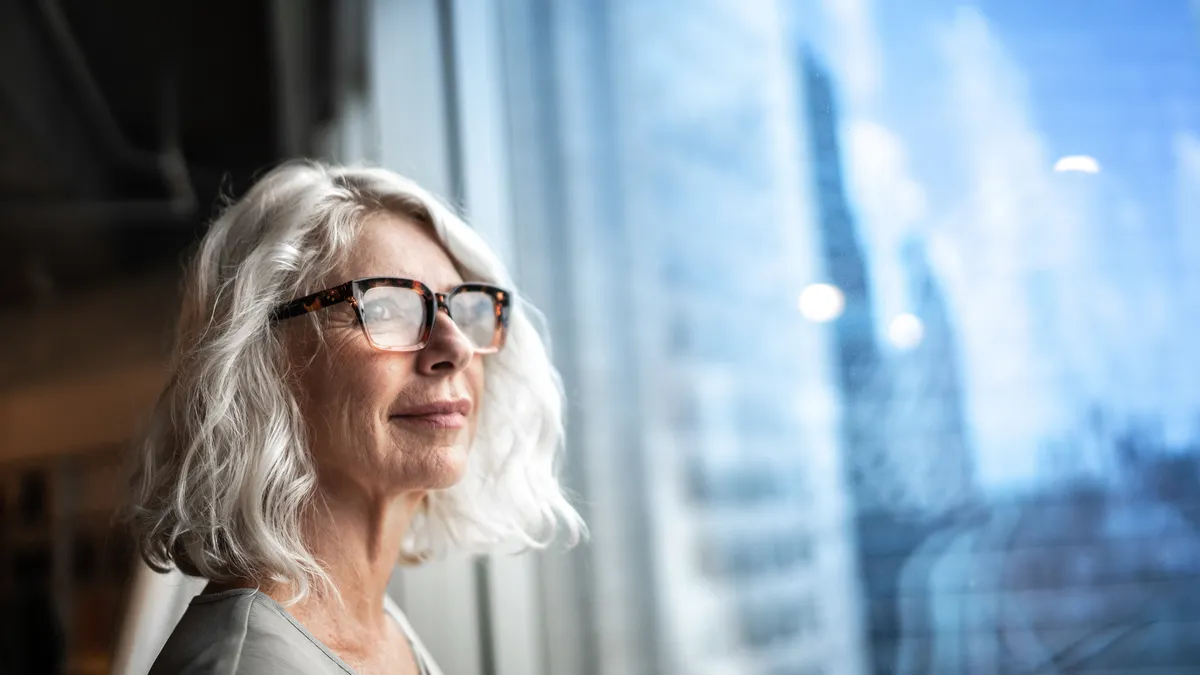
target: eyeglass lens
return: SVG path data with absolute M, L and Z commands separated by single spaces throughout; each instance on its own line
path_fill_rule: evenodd
M 359 301 L 363 323 L 372 341 L 381 348 L 402 349 L 419 344 L 426 317 L 426 297 L 411 288 L 381 286 L 366 290 Z M 497 330 L 497 321 L 494 298 L 489 294 L 479 291 L 461 291 L 450 296 L 448 303 L 452 319 L 476 349 L 487 349 L 493 344 Z

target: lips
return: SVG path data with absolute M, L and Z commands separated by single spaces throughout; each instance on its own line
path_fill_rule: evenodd
M 391 419 L 405 424 L 437 429 L 456 429 L 464 426 L 472 408 L 472 402 L 467 399 L 454 399 L 428 402 L 408 407 L 392 415 Z

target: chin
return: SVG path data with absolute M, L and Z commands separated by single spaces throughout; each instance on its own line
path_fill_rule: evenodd
M 462 480 L 467 468 L 468 454 L 465 448 L 452 445 L 429 449 L 422 463 L 421 477 L 413 476 L 420 488 L 431 490 L 444 490 L 452 487 Z

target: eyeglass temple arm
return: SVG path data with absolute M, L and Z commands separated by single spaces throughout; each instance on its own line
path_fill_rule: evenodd
M 353 300 L 353 281 L 327 289 L 302 297 L 279 306 L 272 312 L 271 319 L 275 321 L 282 320 L 317 311 L 342 302 Z

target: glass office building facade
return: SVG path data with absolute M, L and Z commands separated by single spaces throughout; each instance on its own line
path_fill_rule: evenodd
M 1014 668 L 1153 670 L 1196 663 L 1184 634 L 1197 625 L 1188 597 L 1200 565 L 1192 520 L 1197 397 L 1181 369 L 1196 353 L 1177 341 L 1191 323 L 1195 275 L 1188 133 L 1141 137 L 1141 155 L 1124 161 L 1127 148 L 1109 147 L 1115 162 L 1158 159 L 1171 190 L 1113 171 L 1073 170 L 1068 148 L 1100 143 L 1097 113 L 1064 123 L 1083 103 L 1070 101 L 1048 54 L 1059 53 L 1033 36 L 1033 15 L 990 1 L 957 10 L 927 2 L 907 13 L 881 3 L 722 3 L 721 1 L 523 3 L 537 36 L 508 32 L 518 52 L 536 42 L 540 54 L 509 112 L 518 120 L 533 108 L 544 122 L 514 137 L 514 148 L 541 146 L 555 169 L 541 174 L 542 200 L 557 204 L 556 243 L 540 241 L 560 303 L 547 305 L 573 332 L 564 359 L 576 400 L 575 475 L 595 525 L 595 539 L 578 568 L 591 589 L 573 606 L 589 618 L 590 672 L 687 672 L 688 673 L 1009 673 Z M 1184 4 L 1138 20 L 1175 49 L 1161 58 L 1196 64 L 1194 34 L 1165 27 L 1163 16 L 1186 16 Z M 1066 12 L 1046 17 L 1081 44 L 1108 34 L 1122 9 L 1109 6 L 1087 22 Z M 1172 95 L 1177 125 L 1195 123 L 1195 91 L 1182 76 L 1140 71 Z M 1109 107 L 1130 118 L 1161 105 L 1166 93 Z M 1154 61 L 1131 47 L 1127 76 Z

